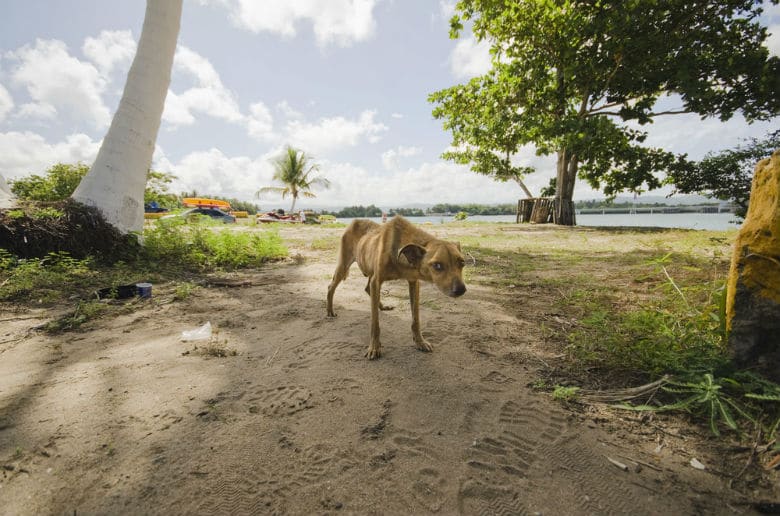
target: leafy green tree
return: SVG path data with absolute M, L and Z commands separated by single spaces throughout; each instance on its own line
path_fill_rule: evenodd
M 271 186 L 262 188 L 255 194 L 259 198 L 261 194 L 272 192 L 281 194 L 283 199 L 289 194 L 292 198 L 292 203 L 290 211 L 294 212 L 296 202 L 299 196 L 312 198 L 317 196 L 310 189 L 315 186 L 329 187 L 331 182 L 322 176 L 312 177 L 313 173 L 319 170 L 319 166 L 304 151 L 295 149 L 288 145 L 283 154 L 273 160 L 275 172 L 273 176 L 274 180 L 283 183 L 284 187 L 277 187 Z
M 372 204 L 365 207 L 361 205 L 357 206 L 346 207 L 335 214 L 338 218 L 353 218 L 376 217 L 381 217 L 383 213 L 381 209 Z
M 89 170 L 89 166 L 81 163 L 75 164 L 68 164 L 58 163 L 45 171 L 43 175 L 34 174 L 11 181 L 10 186 L 13 193 L 20 199 L 39 201 L 56 201 L 65 199 L 71 195 L 81 180 Z
M 469 21 L 477 39 L 491 44 L 492 68 L 485 76 L 430 94 L 434 114 L 452 134 L 452 149 L 442 156 L 460 163 L 469 163 L 475 172 L 499 176 L 510 171 L 509 156 L 531 143 L 541 155 L 556 154 L 555 221 L 567 225 L 574 225 L 573 192 L 578 175 L 610 196 L 625 190 L 637 192 L 661 186 L 656 172 L 675 172 L 692 167 L 685 156 L 642 145 L 648 135 L 640 127 L 661 115 L 692 113 L 728 120 L 739 110 L 748 121 L 768 119 L 780 112 L 780 58 L 770 57 L 764 44 L 768 31 L 758 23 L 762 2 L 755 0 L 548 0 L 459 0 L 451 24 L 450 37 L 457 38 Z M 679 106 L 668 105 L 679 98 Z
M 178 196 L 169 192 L 169 186 L 177 177 L 171 173 L 149 170 L 147 177 L 147 181 L 144 196 L 144 204 L 155 202 L 162 207 L 171 208 L 178 206 L 180 202 Z
M 716 153 L 709 153 L 689 170 L 679 172 L 670 176 L 667 181 L 673 185 L 679 193 L 699 193 L 723 200 L 732 200 L 737 205 L 736 214 L 744 219 L 748 209 L 753 173 L 757 162 L 770 156 L 775 150 L 780 149 L 780 129 L 767 134 L 763 139 L 753 138 L 734 148 Z

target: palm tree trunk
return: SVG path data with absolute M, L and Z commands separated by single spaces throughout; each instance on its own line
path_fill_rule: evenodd
M 0 176 L 0 209 L 10 208 L 14 205 L 15 197 L 10 189 L 1 173 Z
M 171 69 L 179 31 L 183 0 L 147 0 L 144 22 L 136 54 L 128 74 L 123 95 L 108 131 L 102 143 L 94 164 L 74 192 L 72 198 L 85 204 L 97 207 L 103 214 L 107 221 L 124 233 L 141 231 L 143 226 L 143 201 L 144 191 L 170 80 Z
M 292 214 L 294 213 L 295 205 L 297 200 L 297 196 L 293 194 L 292 199 L 292 204 L 290 210 L 290 214 Z

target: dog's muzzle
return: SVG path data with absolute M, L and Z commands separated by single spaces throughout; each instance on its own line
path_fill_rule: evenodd
M 454 284 L 453 284 L 450 295 L 453 297 L 459 297 L 466 293 L 466 289 L 467 291 L 465 284 L 459 282 Z

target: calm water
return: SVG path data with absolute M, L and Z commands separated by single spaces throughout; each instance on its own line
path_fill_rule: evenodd
M 579 214 L 575 217 L 579 226 L 606 226 L 613 227 L 618 226 L 678 228 L 708 230 L 725 230 L 738 229 L 740 225 L 732 223 L 736 218 L 734 214 L 728 213 L 672 213 L 668 214 Z M 494 216 L 471 216 L 466 221 L 512 222 L 516 220 L 515 215 L 498 215 Z M 453 217 L 426 217 L 409 217 L 409 220 L 415 223 L 430 223 L 437 224 L 451 222 Z M 337 219 L 341 222 L 348 223 L 353 219 Z M 381 222 L 381 218 L 371 218 L 377 222 Z

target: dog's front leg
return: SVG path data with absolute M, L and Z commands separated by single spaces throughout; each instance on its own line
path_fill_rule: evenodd
M 412 315 L 412 328 L 413 338 L 417 348 L 422 351 L 430 352 L 434 350 L 432 346 L 422 335 L 421 332 L 419 316 L 419 281 L 415 280 L 409 282 L 409 292 Z
M 365 356 L 371 360 L 381 357 L 380 329 L 379 324 L 380 296 L 381 280 L 375 275 L 369 279 L 369 291 L 371 302 L 371 323 L 370 344 Z

